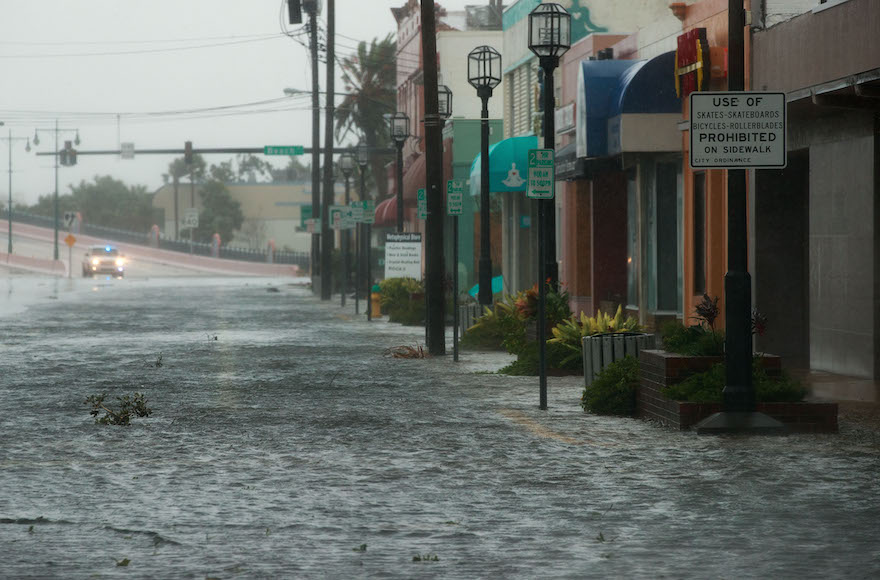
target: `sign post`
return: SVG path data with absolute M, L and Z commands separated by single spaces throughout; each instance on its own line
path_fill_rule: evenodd
M 539 387 L 540 409 L 547 409 L 546 345 L 546 293 L 548 277 L 546 255 L 547 235 L 546 202 L 554 198 L 555 176 L 555 154 L 554 149 L 529 149 L 528 156 L 528 174 L 527 197 L 538 200 L 538 287 L 539 291 L 536 330 L 538 346 Z
M 448 180 L 447 185 L 447 194 L 446 198 L 447 212 L 453 219 L 453 258 L 452 262 L 453 274 L 453 347 L 454 361 L 458 363 L 459 357 L 458 343 L 459 321 L 459 308 L 458 304 L 459 284 L 458 274 L 459 248 L 459 217 L 463 212 L 463 197 L 464 183 L 460 181 Z
M 199 214 L 197 208 L 188 208 L 184 210 L 183 223 L 183 228 L 189 228 L 190 240 L 190 254 L 193 254 L 193 241 L 194 229 L 199 227 Z

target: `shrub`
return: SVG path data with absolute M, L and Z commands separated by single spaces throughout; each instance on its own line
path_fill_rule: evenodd
M 591 384 L 585 388 L 581 400 L 581 406 L 587 411 L 602 415 L 633 416 L 635 412 L 635 397 L 638 380 L 639 367 L 637 358 L 626 356 L 625 358 L 611 363 L 602 370 Z
M 390 278 L 379 282 L 381 296 L 380 301 L 383 310 L 387 312 L 390 321 L 408 325 L 418 325 L 424 323 L 425 313 L 424 299 L 413 299 L 412 295 L 424 295 L 424 286 L 422 282 L 411 278 Z
M 108 393 L 86 397 L 84 403 L 92 407 L 90 413 L 95 419 L 95 424 L 105 424 L 126 426 L 130 424 L 132 416 L 143 417 L 149 417 L 153 411 L 147 406 L 145 395 L 136 391 L 133 395 L 116 396 L 117 404 L 117 409 L 109 407 L 110 403 L 105 403 Z M 103 411 L 103 416 L 99 416 Z
M 720 356 L 724 354 L 724 331 L 714 331 L 699 325 L 690 326 L 686 327 L 678 321 L 671 321 L 662 326 L 661 333 L 664 350 L 688 356 Z
M 534 342 L 524 342 L 524 346 L 518 354 L 517 360 L 497 372 L 513 376 L 537 376 L 539 372 L 539 360 L 538 345 Z M 564 359 L 569 356 L 569 351 L 559 344 L 552 344 L 548 342 L 546 346 L 546 364 L 548 369 L 573 370 L 579 370 L 583 367 L 581 361 L 563 363 Z
M 663 394 L 671 400 L 701 403 L 716 403 L 722 401 L 722 392 L 726 382 L 726 374 L 725 365 L 720 363 L 715 365 L 708 371 L 691 376 L 679 383 L 663 389 Z M 754 357 L 752 367 L 752 377 L 757 402 L 797 402 L 802 401 L 807 392 L 806 388 L 799 382 L 783 372 L 780 378 L 769 377 L 761 362 L 761 357 Z
M 505 295 L 499 301 L 494 303 L 491 308 L 484 306 L 484 314 L 469 328 L 465 332 L 461 338 L 461 344 L 462 348 L 489 349 L 499 349 L 506 348 L 505 341 L 514 338 L 520 334 L 524 335 L 524 322 L 520 317 L 515 305 L 518 295 Z

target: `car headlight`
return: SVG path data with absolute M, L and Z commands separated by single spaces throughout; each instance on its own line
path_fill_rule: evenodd
M 96 266 L 100 264 L 100 259 L 98 258 L 93 258 L 91 262 L 92 264 Z
M 116 266 L 118 266 L 120 267 L 124 265 L 125 261 L 123 258 L 117 258 L 115 262 Z

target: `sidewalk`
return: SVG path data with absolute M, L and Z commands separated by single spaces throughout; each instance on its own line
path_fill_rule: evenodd
M 844 423 L 848 422 L 880 432 L 880 381 L 830 373 L 822 371 L 810 370 L 795 370 L 790 373 L 803 382 L 809 389 L 808 400 L 837 402 L 838 406 L 838 416 L 840 421 Z

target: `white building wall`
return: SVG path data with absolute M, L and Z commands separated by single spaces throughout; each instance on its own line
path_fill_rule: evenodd
M 447 85 L 453 93 L 453 118 L 480 119 L 482 105 L 475 88 L 468 83 L 468 55 L 476 46 L 490 45 L 502 54 L 502 65 L 504 61 L 501 31 L 442 31 L 437 34 L 437 47 L 439 58 L 439 66 L 443 84 Z M 502 118 L 504 110 L 504 96 L 505 87 L 503 82 L 493 90 L 493 97 L 489 99 L 489 118 Z
M 819 0 L 764 0 L 764 27 L 768 28 L 791 19 L 799 15 L 807 12 L 819 6 Z M 836 0 L 829 0 L 829 3 L 836 2 Z

